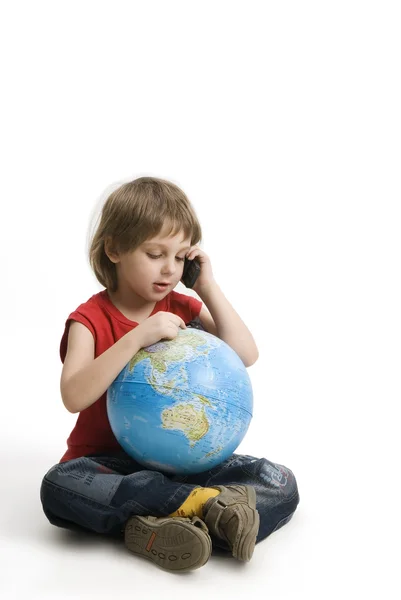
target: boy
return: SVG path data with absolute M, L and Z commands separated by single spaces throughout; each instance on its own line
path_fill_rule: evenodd
M 224 295 L 214 278 L 209 257 L 198 245 L 201 238 L 201 228 L 193 208 L 183 191 L 169 181 L 144 176 L 122 186 L 107 198 L 90 247 L 90 262 L 96 276 L 105 289 L 92 297 L 68 316 L 59 351 L 62 359 L 61 392 L 63 403 L 70 412 L 80 414 L 67 443 L 68 449 L 61 459 L 44 477 L 41 489 L 41 498 L 45 514 L 52 523 L 62 527 L 83 529 L 123 537 L 129 550 L 170 571 L 185 571 L 198 568 L 207 562 L 213 545 L 229 550 L 236 559 L 250 561 L 256 543 L 290 520 L 299 500 L 297 485 L 292 472 L 283 466 L 249 456 L 234 455 L 213 469 L 193 476 L 171 476 L 144 468 L 123 452 L 112 432 L 107 418 L 106 393 L 109 386 L 122 369 L 139 350 L 163 339 L 173 339 L 181 328 L 194 323 L 228 343 L 248 367 L 257 360 L 258 350 L 250 332 Z M 185 258 L 199 261 L 200 273 L 193 288 L 203 301 L 173 291 L 182 276 Z

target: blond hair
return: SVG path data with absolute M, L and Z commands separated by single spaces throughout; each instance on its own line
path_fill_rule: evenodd
M 175 235 L 183 231 L 185 238 L 191 238 L 191 245 L 197 244 L 201 241 L 202 235 L 201 227 L 194 209 L 184 192 L 177 186 L 169 181 L 152 177 L 141 177 L 124 184 L 110 194 L 104 203 L 99 222 L 94 232 L 89 248 L 89 261 L 97 279 L 103 286 L 115 292 L 117 288 L 117 279 L 116 266 L 108 257 L 105 252 L 105 242 L 107 238 L 111 239 L 113 249 L 119 252 L 133 251 L 145 241 L 157 235 L 166 223 L 170 226 L 168 235 Z

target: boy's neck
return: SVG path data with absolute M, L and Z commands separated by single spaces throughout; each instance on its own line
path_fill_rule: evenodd
M 138 323 L 149 317 L 153 310 L 157 302 L 150 302 L 136 295 L 130 294 L 125 294 L 120 291 L 112 292 L 107 290 L 108 297 L 115 307 L 128 319 Z

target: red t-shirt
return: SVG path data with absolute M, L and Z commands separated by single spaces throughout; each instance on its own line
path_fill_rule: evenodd
M 139 324 L 128 319 L 116 308 L 109 298 L 106 289 L 90 297 L 87 302 L 80 305 L 67 319 L 60 346 L 60 356 L 63 363 L 67 350 L 69 328 L 71 321 L 78 321 L 87 327 L 93 335 L 95 344 L 95 358 L 102 354 L 123 336 Z M 87 455 L 102 453 L 106 454 L 122 450 L 110 427 L 107 415 L 106 392 L 89 407 L 80 412 L 75 426 L 67 441 L 68 449 L 59 462 L 61 462 Z M 157 302 L 150 316 L 160 311 L 171 312 L 181 317 L 187 323 L 196 318 L 199 314 L 203 303 L 192 297 L 172 291 L 164 298 Z

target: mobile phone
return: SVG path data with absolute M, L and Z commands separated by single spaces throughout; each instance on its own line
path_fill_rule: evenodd
M 196 258 L 191 260 L 185 258 L 183 274 L 181 280 L 184 285 L 189 288 L 192 288 L 196 281 L 199 275 L 201 268 Z

